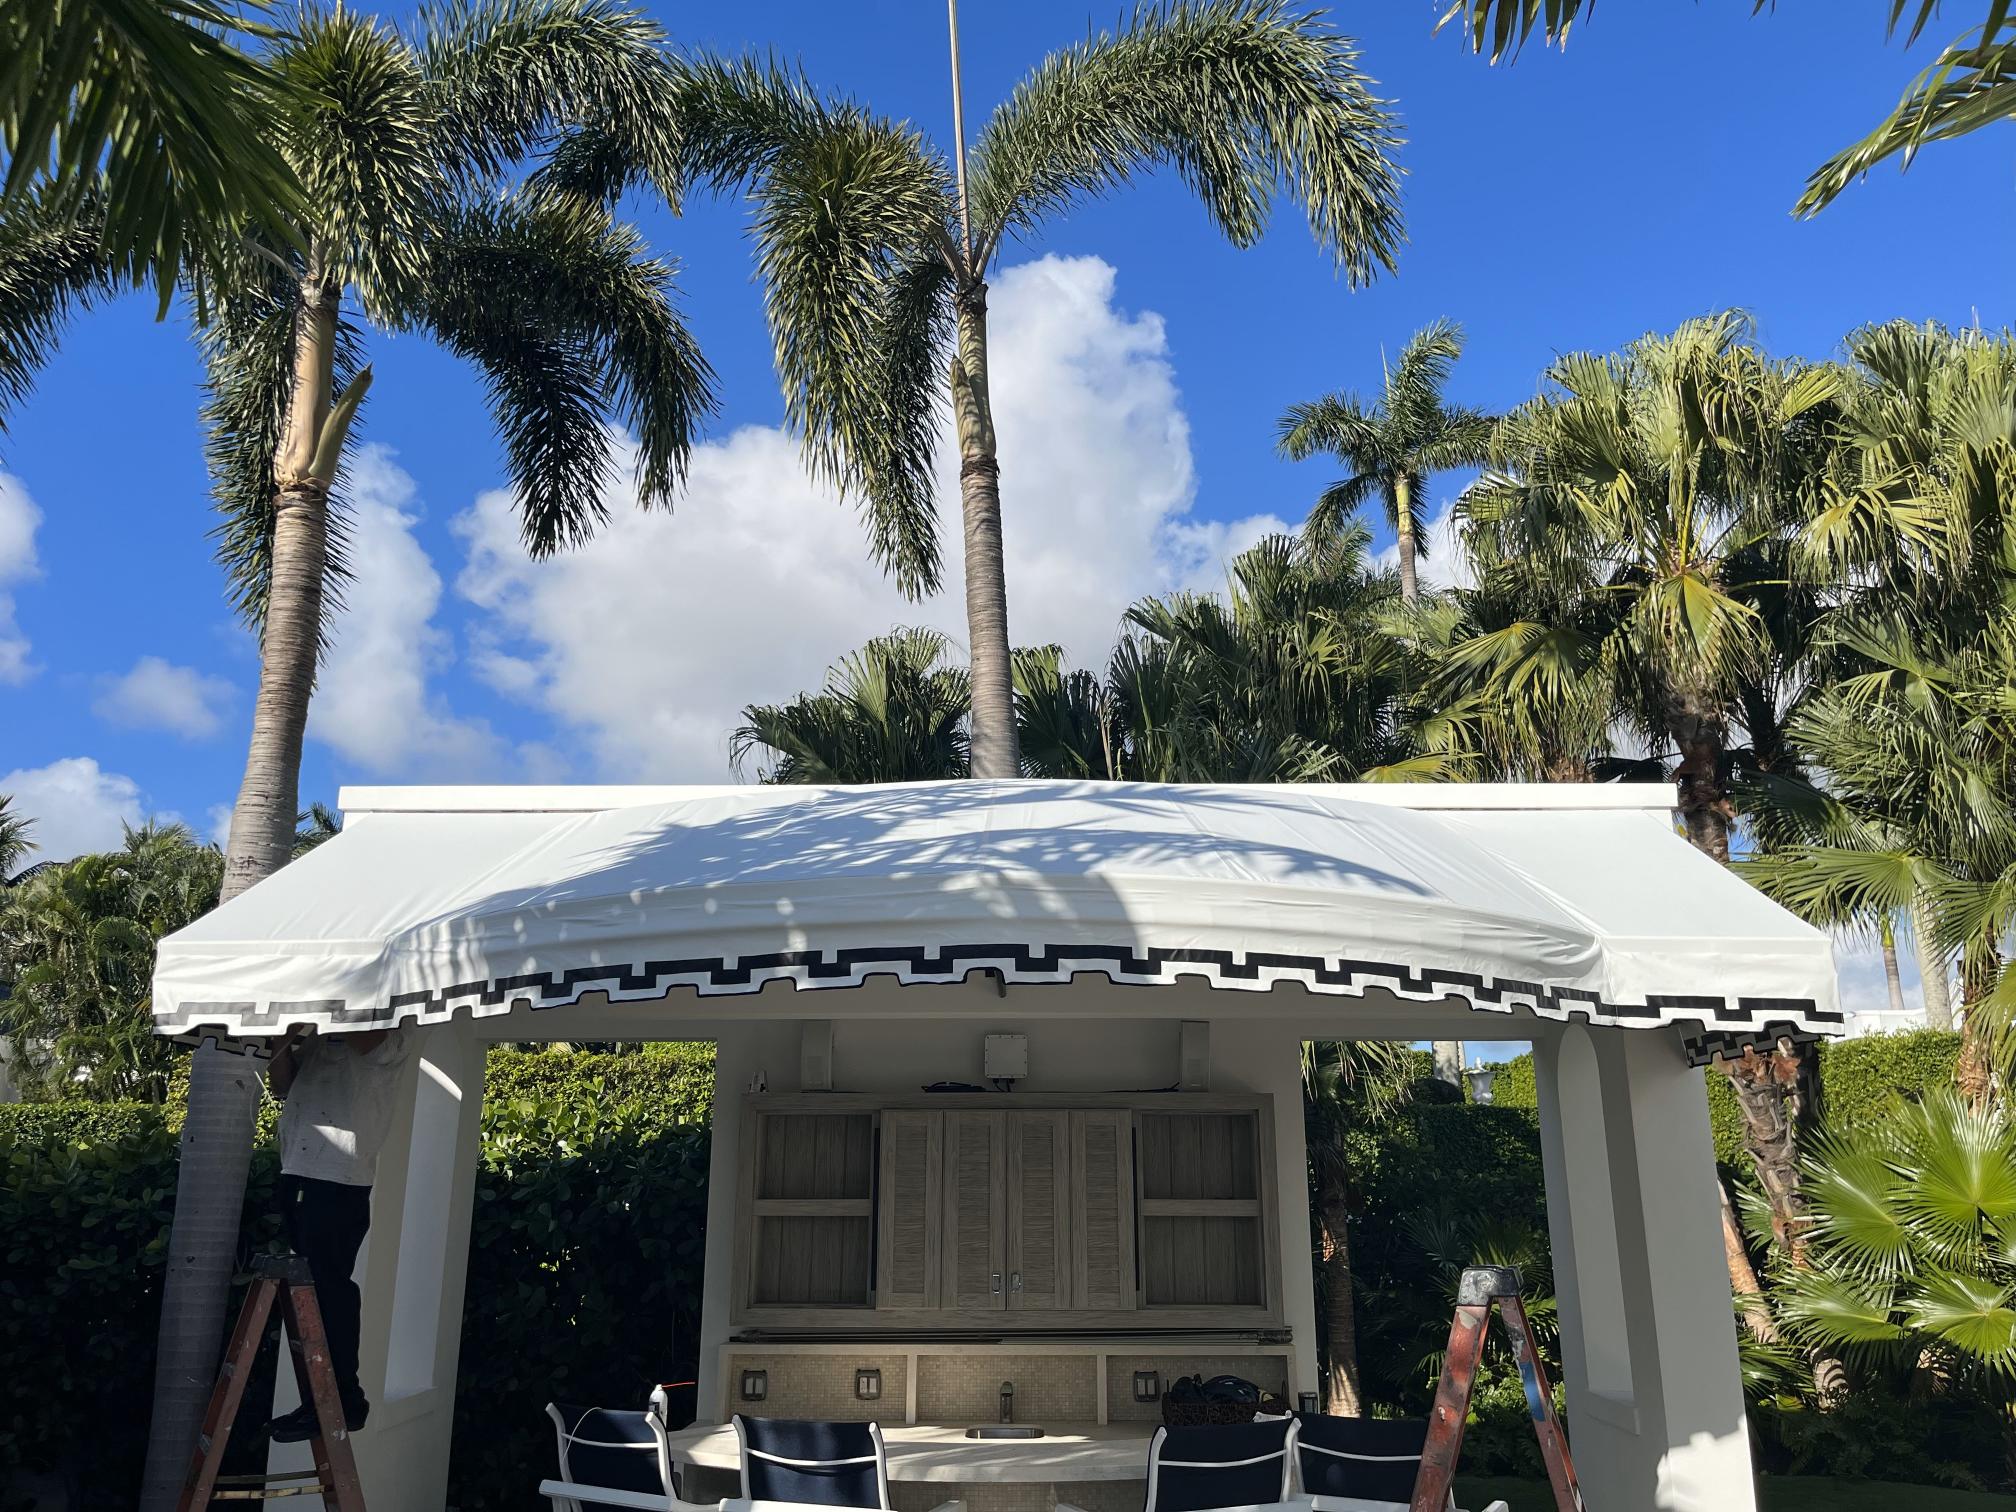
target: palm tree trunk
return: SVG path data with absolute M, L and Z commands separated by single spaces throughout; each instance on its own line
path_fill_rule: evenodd
M 1990 945 L 1976 945 L 1963 952 L 1961 976 L 1962 991 L 1961 1046 L 1954 1073 L 1956 1087 L 1972 1108 L 1985 1109 L 1995 1097 L 1995 1081 L 1982 1002 L 1992 989 L 2001 965 L 1998 952 Z
M 1718 1176 L 1717 1183 L 1725 1257 L 1733 1291 L 1738 1302 L 1740 1315 L 1748 1331 L 1761 1343 L 1776 1343 L 1779 1335 L 1765 1299 L 1764 1292 L 1749 1254 L 1725 1182 Z
M 1906 1009 L 1893 924 L 1887 915 L 1881 923 L 1880 943 L 1890 1006 L 1893 1013 L 1902 1014 Z
M 1417 549 L 1412 520 L 1412 481 L 1403 475 L 1394 484 L 1396 551 L 1403 604 L 1413 605 L 1418 597 L 1416 554 Z
M 1769 1051 L 1746 1048 L 1739 1059 L 1722 1058 L 1716 1063 L 1729 1081 L 1741 1111 L 1745 1145 L 1770 1208 L 1774 1241 L 1796 1265 L 1803 1265 L 1808 1217 L 1798 1163 L 1802 1136 L 1818 1115 L 1819 1085 L 1815 1048 L 1781 1038 Z M 1733 806 L 1722 782 L 1721 767 L 1726 748 L 1727 722 L 1718 705 L 1705 698 L 1685 693 L 1673 695 L 1667 709 L 1668 727 L 1681 758 L 1675 773 L 1678 805 L 1689 841 L 1714 860 L 1727 865 Z
M 303 281 L 295 326 L 294 382 L 275 466 L 276 506 L 270 590 L 261 637 L 261 669 L 247 764 L 230 828 L 220 902 L 226 901 L 275 871 L 290 857 L 297 812 L 301 751 L 319 647 L 327 553 L 327 484 L 311 470 L 330 411 L 339 288 L 312 271 Z M 261 1085 L 259 1071 L 248 1059 L 205 1046 L 194 1055 L 163 1294 L 154 1398 L 141 1512 L 166 1512 L 174 1506 L 217 1369 Z
M 1365 1413 L 1356 1339 L 1355 1298 L 1348 1234 L 1349 1215 L 1344 1195 L 1329 1179 L 1319 1176 L 1325 1187 L 1319 1194 L 1319 1248 L 1326 1315 L 1325 1342 L 1326 1346 L 1325 1409 L 1330 1415 L 1357 1417 Z
M 1932 901 L 1921 888 L 1914 893 L 1911 904 L 1911 922 L 1921 979 L 1921 990 L 1929 1027 L 1950 1032 L 1954 1026 L 1947 958 L 1937 943 L 1937 923 Z
M 951 368 L 952 400 L 961 461 L 960 472 L 971 690 L 970 758 L 972 775 L 979 778 L 1012 778 L 1020 775 L 1018 738 L 1014 714 L 999 492 L 999 470 L 989 388 L 985 283 L 975 278 L 961 289 L 957 302 L 958 351 Z

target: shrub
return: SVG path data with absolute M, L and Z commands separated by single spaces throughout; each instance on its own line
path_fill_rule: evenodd
M 574 1101 L 578 1098 L 634 1106 L 642 1114 L 669 1123 L 686 1122 L 705 1123 L 711 1116 L 714 1081 L 714 1046 L 708 1042 L 651 1043 L 623 1053 L 574 1052 L 557 1046 L 533 1051 L 499 1047 L 490 1051 L 485 1068 L 486 1100 L 497 1103 L 521 1099 Z

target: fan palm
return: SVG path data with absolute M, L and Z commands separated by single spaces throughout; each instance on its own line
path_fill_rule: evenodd
M 2016 17 L 2012 0 L 1989 0 L 1982 24 L 1966 30 L 1910 85 L 1897 107 L 1863 140 L 1840 152 L 1812 173 L 1795 209 L 1808 216 L 1826 207 L 1852 181 L 1893 156 L 1907 164 L 1925 143 L 1955 138 L 1994 123 L 2016 118 Z M 1593 8 L 1593 0 L 1453 0 L 1441 24 L 1457 21 L 1472 49 L 1496 59 L 1514 54 L 1537 30 L 1546 42 L 1564 43 L 1575 21 Z M 1918 40 L 1938 12 L 1941 0 L 1888 0 L 1888 27 L 1892 37 L 1903 31 L 1907 45 Z M 1753 11 L 1763 11 L 1773 0 L 1753 0 Z
M 1329 537 L 1376 492 L 1396 534 L 1402 599 L 1411 605 L 1417 598 L 1417 559 L 1426 552 L 1423 515 L 1428 481 L 1434 474 L 1485 463 L 1493 420 L 1480 411 L 1450 405 L 1443 396 L 1450 374 L 1464 347 L 1461 327 L 1449 321 L 1436 321 L 1413 335 L 1385 371 L 1380 396 L 1372 403 L 1343 392 L 1291 407 L 1279 420 L 1279 447 L 1288 458 L 1299 461 L 1321 452 L 1339 458 L 1350 473 L 1324 490 L 1303 527 L 1312 540 Z
M 4 883 L 18 872 L 27 854 L 36 848 L 31 836 L 35 820 L 12 810 L 12 795 L 0 794 L 0 885 Z
M 772 752 L 774 763 L 758 773 L 763 781 L 781 783 L 856 783 L 964 778 L 968 768 L 964 724 L 969 709 L 965 671 L 947 664 L 949 641 L 929 629 L 898 629 L 843 657 L 828 673 L 824 689 L 779 706 L 750 706 L 744 710 L 745 723 L 731 735 L 731 756 L 738 768 L 753 751 Z
M 210 462 L 224 516 L 219 543 L 239 608 L 260 630 L 261 665 L 248 758 L 225 852 L 225 900 L 285 864 L 295 850 L 301 746 L 324 628 L 346 568 L 338 474 L 370 377 L 361 349 L 366 327 L 430 335 L 483 374 L 529 550 L 543 554 L 580 541 L 603 520 L 615 420 L 635 433 L 638 496 L 646 505 L 669 503 L 710 396 L 710 374 L 671 302 L 671 272 L 599 203 L 552 184 L 514 180 L 513 169 L 576 121 L 593 120 L 671 185 L 668 69 L 654 23 L 604 0 L 489 0 L 422 13 L 410 38 L 347 9 L 309 10 L 269 54 L 281 88 L 268 118 L 269 139 L 304 188 L 295 237 L 251 236 L 207 272 L 219 309 L 205 332 Z M 166 1291 L 144 1506 L 171 1504 L 214 1363 L 246 1164 L 256 1080 L 211 1049 L 195 1058 Z
M 2016 1132 L 2000 1107 L 1970 1106 L 1951 1091 L 1933 1091 L 1920 1102 L 1904 1104 L 1885 1119 L 1827 1136 L 1805 1162 L 1812 1221 L 1809 1266 L 1780 1278 L 1777 1315 L 1790 1337 L 1816 1347 L 1911 1368 L 1927 1358 L 1937 1361 L 1948 1387 L 1991 1404 L 2001 1413 L 2012 1469 L 2016 1464 L 2016 1234 Z
M 1493 467 L 1467 497 L 1466 511 L 1530 571 L 1593 584 L 1606 601 L 1600 657 L 1626 681 L 1618 704 L 1675 747 L 1678 806 L 1692 843 L 1726 864 L 1734 806 L 1725 777 L 1745 688 L 1765 682 L 1782 653 L 1777 622 L 1795 526 L 1807 511 L 1829 458 L 1842 375 L 1834 368 L 1771 364 L 1747 345 L 1748 321 L 1727 314 L 1686 323 L 1670 336 L 1647 336 L 1613 357 L 1571 354 L 1548 370 L 1553 390 L 1506 417 L 1493 440 Z M 1802 1224 L 1796 1159 L 1799 1130 L 1816 1112 L 1818 1085 L 1810 1051 L 1788 1043 L 1723 1064 L 1743 1112 L 1746 1137 L 1782 1246 L 1796 1247 Z
M 6 159 L 0 199 L 89 209 L 97 261 L 121 282 L 155 281 L 164 314 L 178 280 L 227 250 L 239 229 L 249 224 L 284 228 L 301 210 L 300 186 L 263 122 L 277 105 L 282 87 L 268 58 L 240 45 L 278 35 L 258 18 L 265 0 L 239 6 L 217 0 L 0 0 L 0 145 Z
M 1354 284 L 1390 264 L 1399 234 L 1393 122 L 1360 71 L 1352 44 L 1281 0 L 1178 0 L 1136 12 L 1122 27 L 1051 55 L 1021 82 L 981 130 L 963 170 L 912 132 L 846 106 L 826 106 L 788 78 L 749 67 L 699 67 L 687 83 L 688 160 L 723 183 L 753 183 L 758 258 L 788 413 L 816 470 L 863 504 L 877 550 L 910 592 L 936 585 L 931 462 L 937 433 L 937 385 L 947 381 L 959 466 L 973 711 L 972 764 L 976 777 L 1013 777 L 1018 771 L 1002 541 L 1000 471 L 991 396 L 986 280 L 1009 237 L 1035 235 L 1048 219 L 1157 167 L 1174 168 L 1227 239 L 1246 247 L 1262 234 L 1277 189 L 1298 199 L 1316 239 Z

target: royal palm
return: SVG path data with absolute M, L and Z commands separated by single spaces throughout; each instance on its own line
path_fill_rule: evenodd
M 246 772 L 231 823 L 222 893 L 226 900 L 287 862 L 294 848 L 300 748 L 321 645 L 345 566 L 339 471 L 370 377 L 361 346 L 371 328 L 429 336 L 474 365 L 484 379 L 528 548 L 541 553 L 579 541 L 604 517 L 613 421 L 635 434 L 638 495 L 648 505 L 669 501 L 708 397 L 708 373 L 670 303 L 670 272 L 600 205 L 516 170 L 574 120 L 593 119 L 647 166 L 669 163 L 664 66 L 653 24 L 599 0 L 498 0 L 423 14 L 410 38 L 343 8 L 307 11 L 261 62 L 279 82 L 265 128 L 302 190 L 299 219 L 282 234 L 253 225 L 204 266 L 211 464 L 224 520 L 218 535 L 239 606 L 260 631 L 261 665 Z M 235 1060 L 210 1051 L 195 1058 L 165 1302 L 144 1507 L 170 1503 L 214 1366 L 259 1085 Z M 50 287 L 53 311 L 72 289 Z
M 752 68 L 701 68 L 690 83 L 688 152 L 722 182 L 753 182 L 758 256 L 787 409 L 815 468 L 863 504 L 877 549 L 907 590 L 924 591 L 938 579 L 931 472 L 940 395 L 949 397 L 958 454 L 973 706 L 972 768 L 980 778 L 1018 775 L 1002 534 L 1002 481 L 990 377 L 987 277 L 1012 239 L 1037 236 L 1053 218 L 1158 166 L 1175 170 L 1225 237 L 1243 247 L 1259 238 L 1278 191 L 1296 200 L 1318 242 L 1353 283 L 1390 264 L 1399 233 L 1392 120 L 1360 71 L 1352 44 L 1279 0 L 1204 0 L 1139 11 L 1122 27 L 1052 55 L 1024 79 L 979 131 L 968 163 L 958 140 L 950 153 L 851 107 L 825 105 L 787 79 Z
M 1449 404 L 1443 396 L 1452 368 L 1464 349 L 1461 328 L 1449 321 L 1436 321 L 1413 335 L 1385 371 L 1380 396 L 1370 402 L 1345 392 L 1291 407 L 1280 419 L 1280 448 L 1287 457 L 1298 461 L 1323 452 L 1340 460 L 1349 472 L 1322 492 L 1303 529 L 1314 539 L 1331 535 L 1373 495 L 1379 496 L 1396 536 L 1402 598 L 1410 604 L 1417 600 L 1417 560 L 1423 553 L 1423 514 L 1428 480 L 1438 473 L 1482 464 L 1486 459 L 1493 420 L 1481 412 Z

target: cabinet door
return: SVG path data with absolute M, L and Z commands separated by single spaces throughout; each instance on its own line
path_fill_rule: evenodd
M 877 1303 L 879 1308 L 938 1308 L 941 1274 L 940 1219 L 943 1185 L 944 1115 L 936 1112 L 892 1110 L 882 1114 L 878 1216 L 878 1270 Z
M 1137 1306 L 1132 1121 L 1128 1113 L 1117 1109 L 1071 1113 L 1073 1306 L 1079 1309 L 1130 1310 Z
M 1010 1114 L 1007 1173 L 1008 1307 L 1027 1310 L 1064 1309 L 1071 1307 L 1070 1114 L 1060 1111 Z
M 1006 1152 L 1006 1115 L 1002 1113 L 949 1112 L 945 1114 L 945 1150 L 942 1306 L 962 1310 L 1000 1309 L 1005 1306 Z

